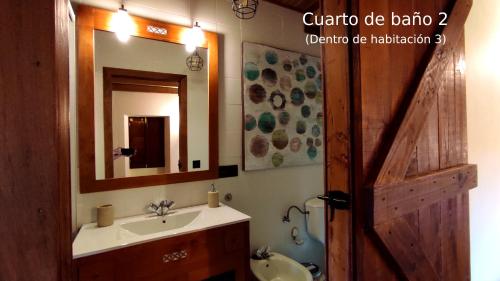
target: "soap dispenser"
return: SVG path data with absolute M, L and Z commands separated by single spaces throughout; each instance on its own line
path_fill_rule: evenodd
M 215 208 L 219 207 L 219 192 L 215 189 L 215 185 L 213 184 L 211 184 L 211 189 L 208 193 L 208 207 L 211 208 Z

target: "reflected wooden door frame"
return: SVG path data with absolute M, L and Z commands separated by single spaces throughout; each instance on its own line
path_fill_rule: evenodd
M 187 172 L 188 161 L 187 138 L 187 75 L 154 72 L 105 67 L 103 69 L 103 105 L 104 127 L 105 167 L 105 178 L 114 178 L 113 151 L 112 108 L 113 100 L 112 96 L 114 91 L 119 91 L 149 93 L 155 93 L 174 94 L 179 96 L 179 172 Z

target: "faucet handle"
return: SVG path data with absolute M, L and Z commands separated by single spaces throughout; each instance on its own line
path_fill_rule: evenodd
M 160 206 L 159 206 L 154 203 L 150 203 L 148 207 L 149 210 L 156 212 L 158 210 Z
M 160 203 L 160 207 L 163 207 L 168 209 L 172 208 L 175 204 L 175 202 L 171 200 L 166 199 L 166 200 L 161 201 Z
M 174 201 L 170 201 L 168 205 L 167 204 L 167 208 L 169 208 L 169 209 L 175 206 L 175 202 Z

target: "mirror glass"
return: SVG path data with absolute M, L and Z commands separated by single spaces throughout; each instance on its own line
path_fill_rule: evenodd
M 203 61 L 203 66 L 197 71 L 190 70 L 185 61 L 191 54 L 186 51 L 183 45 L 136 37 L 132 37 L 125 43 L 118 40 L 114 33 L 95 30 L 94 94 L 96 179 L 131 177 L 204 170 L 208 170 L 209 149 L 208 136 L 208 68 L 207 49 L 198 48 L 197 52 Z

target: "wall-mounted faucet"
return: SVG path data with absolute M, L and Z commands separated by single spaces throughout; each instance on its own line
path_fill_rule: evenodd
M 154 203 L 150 203 L 150 204 L 148 207 L 148 209 L 155 213 L 158 216 L 162 216 L 164 219 L 166 215 L 167 215 L 169 210 L 175 205 L 175 202 L 171 200 L 162 200 L 158 205 Z
M 298 210 L 301 214 L 305 215 L 309 214 L 309 212 L 305 210 L 303 210 L 298 207 L 294 205 L 293 205 L 288 208 L 288 209 L 285 216 L 282 219 L 283 222 L 285 223 L 289 223 L 290 221 L 290 211 L 294 208 Z

